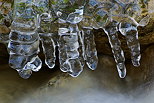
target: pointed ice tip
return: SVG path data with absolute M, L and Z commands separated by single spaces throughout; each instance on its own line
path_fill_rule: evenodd
M 79 74 L 72 74 L 68 73 L 70 76 L 75 78 L 79 76 Z
M 42 65 L 42 63 L 41 59 L 37 56 L 33 62 L 32 62 L 30 66 L 32 69 L 31 70 L 35 72 L 37 72 L 41 69 Z
M 68 74 L 73 77 L 77 77 L 82 73 L 83 69 L 82 69 L 79 71 L 73 72 L 69 71 Z
M 53 69 L 55 66 L 55 62 L 54 62 L 50 60 L 45 60 L 45 64 L 51 69 Z
M 122 72 L 124 73 L 119 73 L 119 77 L 121 78 L 125 78 L 126 77 L 126 73 Z
M 68 73 L 70 76 L 75 78 L 79 76 L 81 73 L 82 72 L 78 73 Z
M 125 63 L 120 63 L 116 65 L 118 66 L 117 67 L 118 73 L 120 78 L 125 78 L 126 76 L 126 68 L 124 64 Z
M 18 72 L 21 78 L 22 77 L 23 79 L 27 79 L 31 77 L 30 76 L 32 75 L 32 70 L 28 69 L 30 70 L 18 70 Z
M 87 63 L 87 65 L 91 70 L 95 70 L 97 67 L 97 62 L 92 62 L 94 63 L 89 64 L 91 63 Z
M 132 62 L 135 67 L 139 67 L 140 66 L 140 62 L 138 61 L 132 61 Z
M 123 69 L 119 70 L 118 71 L 119 77 L 121 78 L 125 78 L 126 76 L 126 68 Z

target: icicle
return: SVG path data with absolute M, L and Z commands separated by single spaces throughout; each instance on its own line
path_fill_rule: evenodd
M 68 72 L 72 77 L 76 77 L 81 73 L 83 69 L 83 65 L 82 65 L 84 58 L 82 61 L 80 55 L 78 48 L 79 50 L 79 34 L 80 32 L 78 30 L 77 25 L 71 25 L 67 28 L 59 28 L 59 36 L 60 34 L 59 43 L 59 53 L 60 69 L 64 72 Z
M 82 72 L 84 64 L 84 61 L 82 53 L 83 49 L 81 45 L 83 44 L 82 37 L 78 28 L 77 24 L 82 21 L 83 17 L 83 9 L 82 2 L 84 1 L 79 2 L 78 0 L 73 2 L 71 1 L 57 1 L 58 4 L 53 6 L 54 8 L 55 6 L 54 10 L 59 18 L 58 20 L 59 26 L 58 35 L 60 36 L 59 39 L 58 43 L 59 49 L 59 55 L 60 69 L 64 72 L 68 72 L 72 77 L 76 77 Z M 74 9 L 74 4 L 76 4 L 75 8 Z M 61 5 L 65 5 L 66 6 L 61 6 Z
M 148 14 L 148 1 L 144 0 L 140 1 L 141 0 L 14 0 L 14 6 L 10 5 L 12 1 L 5 0 L 7 1 L 2 0 L 4 1 L 0 1 L 0 43 L 8 44 L 8 50 L 10 55 L 9 62 L 10 66 L 18 71 L 19 75 L 25 79 L 29 78 L 32 73 L 32 71 L 36 72 L 40 70 L 42 63 L 38 56 L 39 50 L 39 44 L 41 40 L 42 46 L 45 57 L 45 61 L 46 65 L 50 68 L 54 68 L 56 59 L 55 50 L 56 46 L 60 47 L 59 48 L 59 55 L 60 69 L 64 72 L 68 72 L 71 76 L 75 77 L 79 75 L 82 71 L 86 60 L 86 63 L 90 69 L 95 70 L 97 66 L 98 60 L 97 53 L 94 40 L 94 36 L 92 33 L 92 29 L 97 29 L 102 28 L 107 35 L 110 43 L 120 77 L 123 78 L 125 77 L 126 73 L 124 53 L 121 47 L 121 43 L 116 32 L 120 31 L 122 35 L 126 37 L 128 47 L 130 48 L 131 54 L 132 62 L 134 66 L 138 66 L 141 64 L 139 62 L 141 57 L 140 50 L 140 45 L 138 39 L 138 35 L 137 26 L 144 26 L 148 24 L 150 17 Z M 13 8 L 13 14 L 11 6 Z
M 59 28 L 58 34 L 60 35 L 58 45 L 59 53 L 59 57 L 60 67 L 61 71 L 66 72 L 68 72 L 70 69 L 70 65 L 69 67 L 68 63 L 66 64 L 67 61 L 66 61 L 68 57 L 67 56 L 67 52 L 66 48 L 67 50 L 66 44 L 64 39 L 66 35 L 67 37 L 67 32 L 69 31 L 68 28 Z
M 119 28 L 119 30 L 121 33 L 122 34 L 126 37 L 128 47 L 130 48 L 131 52 L 131 56 L 133 65 L 135 66 L 139 66 L 141 64 L 139 62 L 141 58 L 140 50 L 140 46 L 138 38 L 138 35 L 137 26 L 134 25 L 129 23 L 120 23 Z
M 87 64 L 90 69 L 95 70 L 97 66 L 98 62 L 97 52 L 95 43 L 94 38 L 94 36 L 91 29 L 85 28 L 84 30 L 83 28 L 84 38 L 85 52 L 85 59 Z
M 96 0 L 89 0 L 89 1 L 85 7 L 84 16 L 83 20 L 81 21 L 79 25 L 82 30 L 84 45 L 85 51 L 84 55 L 86 62 L 87 66 L 92 70 L 95 70 L 97 66 L 98 62 L 97 52 L 95 43 L 94 38 L 94 34 L 92 32 L 93 27 L 95 29 L 103 28 L 102 27 L 106 21 L 107 20 L 106 18 L 106 13 L 105 12 L 101 12 L 102 8 L 100 11 L 96 12 L 98 10 L 100 10 L 96 8 L 98 7 L 100 2 Z M 104 13 L 103 16 L 104 14 L 104 18 L 100 18 L 102 13 Z M 91 13 L 92 12 L 94 13 Z M 102 25 L 99 25 L 100 24 Z
M 52 39 L 52 35 L 54 34 L 50 33 L 47 33 L 49 34 L 42 33 L 44 34 L 40 34 L 40 36 L 42 44 L 43 51 L 45 55 L 45 61 L 46 65 L 50 68 L 54 68 L 55 64 L 56 57 L 55 52 L 56 45 L 55 44 L 54 40 Z
M 140 50 L 140 46 L 138 38 L 138 32 L 137 27 L 140 26 L 144 26 L 148 24 L 149 20 L 150 17 L 148 15 L 146 16 L 141 15 L 141 11 L 142 12 L 148 13 L 147 12 L 146 10 L 142 11 L 141 6 L 140 4 L 139 6 L 140 1 L 136 0 L 134 1 L 132 1 L 128 3 L 125 3 L 126 6 L 124 10 L 123 8 L 123 13 L 127 13 L 124 15 L 127 15 L 130 20 L 125 20 L 123 19 L 120 24 L 119 26 L 119 30 L 121 33 L 121 34 L 125 36 L 127 41 L 127 44 L 131 51 L 131 56 L 132 62 L 134 66 L 140 66 L 140 63 L 139 62 L 141 58 Z M 146 7 L 146 5 L 143 6 L 145 6 L 144 10 Z
M 14 13 L 13 15 L 14 19 L 11 26 L 11 31 L 9 35 L 10 37 L 10 41 L 8 45 L 8 47 L 10 55 L 9 62 L 10 66 L 18 71 L 21 77 L 26 79 L 30 77 L 33 70 L 34 72 L 38 71 L 41 69 L 42 63 L 38 56 L 37 55 L 39 51 L 39 37 L 37 31 L 38 26 L 37 23 L 37 15 L 32 8 L 34 1 L 35 0 L 15 0 L 14 3 Z
M 55 41 L 53 39 L 54 34 L 52 32 L 51 34 L 51 29 L 54 29 L 50 27 L 52 26 L 50 25 L 54 25 L 52 24 L 51 23 L 53 19 L 50 13 L 49 2 L 49 0 L 40 0 L 37 5 L 38 9 L 37 11 L 40 13 L 40 25 L 39 29 L 40 27 L 39 31 L 40 41 L 41 39 L 43 51 L 45 55 L 45 61 L 46 65 L 50 68 L 54 68 L 55 64 L 56 57 L 55 52 L 56 44 L 55 46 Z
M 118 30 L 117 25 L 118 27 L 118 23 L 115 21 L 113 21 L 109 23 L 104 29 L 104 30 L 108 37 L 110 45 L 111 45 L 112 50 L 115 60 L 119 74 L 120 77 L 123 78 L 126 76 L 126 72 L 125 61 L 124 53 L 122 49 L 121 48 L 121 43 L 119 39 L 118 38 L 118 33 L 117 35 Z
M 26 64 L 23 69 L 17 69 L 17 70 L 19 74 L 22 78 L 27 79 L 31 76 L 32 72 L 32 71 L 37 72 L 41 69 L 42 65 L 42 63 L 39 57 L 36 55 L 36 56 L 31 57 L 33 58 L 29 58 L 32 59 L 28 62 Z

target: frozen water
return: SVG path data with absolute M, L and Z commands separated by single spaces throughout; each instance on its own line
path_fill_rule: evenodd
M 125 60 L 124 53 L 122 49 L 121 48 L 121 43 L 119 39 L 118 40 L 118 35 L 117 31 L 118 33 L 118 29 L 117 27 L 118 23 L 114 21 L 110 23 L 104 28 L 104 30 L 108 37 L 110 45 L 111 45 L 112 50 L 115 60 L 115 61 L 117 65 L 117 67 L 119 74 L 120 77 L 123 78 L 126 76 L 126 71 L 125 62 L 124 64 Z
M 12 12 L 11 3 L 0 1 L 0 6 L 4 7 L 2 8 L 0 7 L 0 23 L 0 28 L 3 28 L 5 32 L 0 32 L 0 42 L 7 44 L 8 42 L 8 49 L 10 56 L 9 64 L 12 68 L 16 69 L 23 78 L 29 78 L 33 71 L 38 71 L 41 67 L 42 63 L 38 56 L 39 50 L 39 45 L 41 40 L 46 65 L 50 68 L 54 68 L 55 64 L 56 56 L 55 54 L 56 50 L 56 46 L 58 46 L 59 54 L 60 69 L 64 72 L 68 73 L 74 77 L 78 76 L 82 71 L 85 64 L 86 63 L 90 69 L 95 70 L 98 62 L 97 53 L 96 47 L 94 39 L 94 34 L 92 33 L 92 29 L 97 29 L 102 28 L 107 35 L 110 43 L 117 67 L 117 70 L 121 78 L 125 78 L 126 74 L 125 59 L 123 50 L 121 48 L 121 43 L 118 37 L 119 31 L 126 38 L 127 44 L 130 50 L 132 62 L 134 66 L 139 66 L 141 57 L 140 50 L 140 45 L 138 39 L 138 33 L 137 26 L 144 26 L 148 24 L 150 18 L 151 17 L 147 14 L 152 12 L 149 9 L 149 1 L 145 0 L 81 0 L 14 0 L 13 13 Z M 3 8 L 8 8 L 9 12 L 4 10 Z
M 79 54 L 80 49 L 79 47 L 79 43 L 80 37 L 79 39 L 80 31 L 78 29 L 77 25 L 71 25 L 67 28 L 58 28 L 60 29 L 58 33 L 60 36 L 58 44 L 59 42 L 59 55 L 60 69 L 64 72 L 68 72 L 71 76 L 75 77 L 79 75 L 82 71 L 83 70 L 83 66 L 82 64 L 84 59 L 83 58 L 81 54 L 80 52 Z
M 38 2 L 38 7 L 42 10 L 43 10 L 43 14 L 41 10 L 40 14 L 39 29 L 39 33 L 40 39 L 42 43 L 42 46 L 45 57 L 45 61 L 46 65 L 50 68 L 54 68 L 55 64 L 56 57 L 55 52 L 56 44 L 55 46 L 55 41 L 53 40 L 54 36 L 53 32 L 52 34 L 51 32 L 51 28 L 52 30 L 51 25 L 52 25 L 51 23 L 53 19 L 52 15 L 50 14 L 49 1 L 47 0 L 40 0 L 40 2 Z M 43 9 L 41 9 L 42 6 Z
M 85 59 L 87 64 L 90 69 L 95 70 L 97 66 L 98 60 L 96 46 L 95 48 L 96 44 L 95 46 L 94 36 L 91 29 L 83 29 L 84 37 L 85 51 Z
M 56 57 L 55 53 L 55 49 L 56 47 L 55 43 L 52 38 L 52 34 L 47 34 L 43 33 L 45 34 L 40 34 L 40 36 L 42 44 L 43 51 L 45 55 L 45 61 L 46 65 L 50 68 L 54 68 L 55 64 Z
M 94 16 L 90 19 L 94 19 L 96 21 L 99 28 L 103 28 L 109 39 L 109 43 L 110 43 L 115 60 L 116 64 L 117 62 L 117 67 L 119 74 L 120 77 L 123 78 L 125 77 L 126 73 L 125 61 L 124 54 L 123 50 L 121 48 L 121 44 L 119 39 L 118 38 L 118 33 L 116 32 L 120 31 L 122 35 L 124 35 L 126 38 L 128 47 L 130 48 L 131 54 L 132 62 L 134 66 L 139 66 L 140 64 L 139 62 L 141 58 L 140 51 L 140 45 L 138 39 L 138 34 L 137 27 L 140 26 L 145 26 L 149 22 L 149 18 L 150 18 L 147 12 L 147 2 L 141 2 L 137 0 L 132 1 L 124 0 L 107 0 L 103 1 L 99 0 L 91 0 L 89 1 L 88 10 L 84 13 L 88 16 Z M 91 15 L 90 11 L 94 12 L 93 13 L 93 15 Z M 94 28 L 96 28 L 96 26 L 92 26 Z M 144 5 L 143 7 L 140 5 Z M 90 28 L 91 26 L 91 25 L 89 26 Z
M 14 19 L 11 26 L 11 31 L 9 37 L 10 40 L 8 45 L 8 49 L 10 54 L 9 63 L 11 66 L 11 67 L 15 69 L 19 72 L 20 76 L 26 79 L 29 78 L 32 73 L 32 71 L 39 71 L 39 70 L 41 67 L 42 63 L 40 59 L 36 55 L 38 54 L 39 50 L 39 37 L 37 31 L 36 31 L 38 27 L 37 26 L 37 15 L 32 8 L 33 4 L 33 0 L 15 0 L 14 3 L 14 13 L 13 15 Z
M 133 24 L 125 23 L 121 23 L 119 27 L 119 29 L 122 35 L 123 34 L 126 38 L 128 47 L 129 47 L 131 51 L 131 57 L 132 55 L 131 59 L 132 57 L 132 62 L 134 66 L 138 66 L 141 64 L 139 62 L 141 57 L 140 50 L 140 45 L 138 39 L 138 35 L 137 26 L 131 25 Z
M 82 21 L 83 17 L 83 8 L 84 10 L 82 3 L 84 0 L 80 2 L 82 4 L 79 4 L 79 1 L 78 0 L 73 2 L 71 1 L 66 1 L 68 2 L 61 0 L 63 1 L 58 1 L 54 0 L 58 3 L 55 6 L 53 3 L 53 6 L 54 10 L 59 18 L 58 20 L 59 24 L 59 26 L 58 35 L 60 36 L 58 42 L 59 52 L 59 56 L 60 68 L 63 72 L 67 72 L 73 77 L 77 77 L 83 70 L 84 62 L 83 51 L 84 53 L 83 46 L 83 42 L 81 34 L 79 29 L 77 25 L 78 23 Z M 75 4 L 77 4 L 77 7 L 75 7 Z M 62 5 L 64 6 L 61 6 Z

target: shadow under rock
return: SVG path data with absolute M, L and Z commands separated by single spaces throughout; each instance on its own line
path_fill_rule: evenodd
M 33 94 L 31 93 L 35 91 L 39 88 L 39 87 L 46 84 L 50 79 L 51 78 L 55 76 L 54 70 L 50 70 L 45 68 L 44 66 L 41 71 L 37 73 L 33 73 L 33 74 L 30 78 L 26 80 L 21 78 L 16 71 L 11 68 L 7 65 L 0 65 L 0 71 L 1 69 L 0 74 L 0 103 L 16 103 L 16 101 L 21 99 L 21 98 L 25 96 Z

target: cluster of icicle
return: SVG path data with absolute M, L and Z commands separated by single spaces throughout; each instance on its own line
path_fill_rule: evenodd
M 126 72 L 124 52 L 121 48 L 121 43 L 118 37 L 118 32 L 119 32 L 126 37 L 128 47 L 130 48 L 131 54 L 132 62 L 134 66 L 138 66 L 141 64 L 139 62 L 141 57 L 140 52 L 140 45 L 138 41 L 138 33 L 137 26 L 145 26 L 148 22 L 150 17 L 147 15 L 141 15 L 147 8 L 146 0 L 14 0 L 13 10 L 11 11 L 10 15 L 5 15 L 3 20 L 1 20 L 1 23 L 8 18 L 12 19 L 10 28 L 11 30 L 8 38 L 8 34 L 0 34 L 0 42 L 4 42 L 8 41 L 8 51 L 10 55 L 9 62 L 11 67 L 18 71 L 18 72 L 21 77 L 26 79 L 30 77 L 33 71 L 36 72 L 40 70 L 42 66 L 42 61 L 38 56 L 39 50 L 40 52 L 39 45 L 41 41 L 43 50 L 45 57 L 45 61 L 46 65 L 50 68 L 54 68 L 55 64 L 56 57 L 55 53 L 56 51 L 56 47 L 58 47 L 59 59 L 60 67 L 61 71 L 66 72 L 73 77 L 77 77 L 83 70 L 85 62 L 90 69 L 95 70 L 97 66 L 98 61 L 97 52 L 95 46 L 94 36 L 91 30 L 102 28 L 107 35 L 110 43 L 117 67 L 118 72 L 120 77 L 123 78 L 126 76 Z

